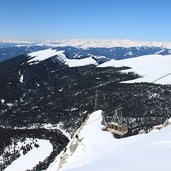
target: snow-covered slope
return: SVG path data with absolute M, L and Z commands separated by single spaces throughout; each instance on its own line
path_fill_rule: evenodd
M 63 165 L 59 170 L 62 171 L 92 171 L 96 170 L 101 171 L 114 171 L 112 170 L 121 171 L 171 171 L 171 164 L 170 160 L 171 156 L 171 126 L 168 126 L 159 131 L 153 131 L 148 134 L 137 135 L 127 138 L 120 139 L 116 139 L 108 132 L 102 131 L 101 118 L 101 111 L 98 111 L 91 114 L 87 122 L 83 128 L 79 132 L 77 141 L 78 145 L 75 152 L 71 153 L 69 147 L 67 147 L 67 151 L 64 153 L 68 153 L 69 155 Z M 49 168 L 48 171 L 54 171 L 58 170 L 58 166 L 59 160 L 63 157 L 59 157 Z
M 36 64 L 51 57 L 55 57 L 54 56 L 59 60 L 66 65 L 68 65 L 70 67 L 75 67 L 88 65 L 92 64 L 93 65 L 98 65 L 98 63 L 91 57 L 86 58 L 82 59 L 68 59 L 64 53 L 64 51 L 59 51 L 51 49 L 45 49 L 47 50 L 36 51 L 38 52 L 29 53 L 28 56 L 32 58 L 27 62 L 31 64 Z
M 63 63 L 69 66 L 70 67 L 76 67 L 88 65 L 92 64 L 93 65 L 98 65 L 98 64 L 92 57 L 88 57 L 83 59 L 68 59 L 64 53 L 64 51 L 57 51 L 58 59 L 59 60 Z
M 7 171 L 24 171 L 28 169 L 31 169 L 41 162 L 45 160 L 50 154 L 53 150 L 53 147 L 49 140 L 44 140 L 38 139 L 36 143 L 40 146 L 37 148 L 34 147 L 33 149 L 24 155 L 23 154 L 19 154 L 22 155 L 18 158 L 4 170 Z M 26 140 L 28 141 L 24 143 L 28 143 L 29 139 Z M 22 144 L 21 145 L 22 147 Z
M 33 59 L 31 59 L 27 62 L 29 63 L 36 62 L 39 62 L 47 59 L 53 56 L 58 55 L 57 51 L 55 50 L 50 49 L 46 49 L 46 50 L 37 51 L 32 53 L 30 53 L 27 55 Z
M 132 69 L 126 70 L 123 72 L 127 71 L 130 72 L 134 72 L 143 77 L 129 82 L 151 82 L 171 72 L 170 67 L 171 69 L 171 55 L 161 56 L 163 55 L 145 55 L 147 56 L 142 56 L 134 58 L 119 60 L 111 60 L 107 62 L 100 65 L 99 67 L 110 67 L 115 66 L 113 67 L 128 66 L 132 68 Z M 163 84 L 167 84 L 171 83 L 171 75 L 168 75 L 168 76 L 156 82 L 157 83 Z

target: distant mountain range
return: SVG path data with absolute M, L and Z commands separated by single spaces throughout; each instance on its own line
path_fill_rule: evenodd
M 82 39 L 56 40 L 37 41 L 22 41 L 10 40 L 0 39 L 0 43 L 7 43 L 25 45 L 39 44 L 39 45 L 43 44 L 53 46 L 70 46 L 83 48 L 96 47 L 104 47 L 108 48 L 115 47 L 140 47 L 145 46 L 152 47 L 162 47 L 170 49 L 171 47 L 171 42 L 165 42 L 147 41 L 134 41 L 126 39 L 121 40 L 119 39 Z
M 171 54 L 171 43 L 169 42 L 146 42 L 126 40 L 80 40 L 74 39 L 76 40 L 58 40 L 54 41 L 34 42 L 28 41 L 0 40 L 0 61 L 3 61 L 19 55 L 25 54 L 36 51 L 46 49 L 51 47 L 52 48 L 59 50 L 64 50 L 70 57 L 71 58 L 84 58 L 91 55 L 103 57 L 102 62 L 106 61 L 110 59 L 116 59 L 118 60 L 145 55 L 154 54 L 159 54 L 166 55 Z

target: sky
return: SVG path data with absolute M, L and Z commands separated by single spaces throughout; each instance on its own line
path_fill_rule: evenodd
M 138 40 L 161 41 L 171 41 L 171 14 L 170 10 L 171 4 L 171 0 L 0 0 L 0 39 L 32 40 L 44 40 L 67 39 L 125 39 Z

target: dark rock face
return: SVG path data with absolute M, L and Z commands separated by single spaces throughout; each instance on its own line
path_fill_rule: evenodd
M 3 129 L 0 140 L 1 144 L 1 150 L 10 143 L 10 139 L 16 134 L 19 140 L 22 136 L 35 137 L 53 140 L 52 143 L 60 147 L 55 154 L 56 155 L 62 150 L 68 141 L 66 137 L 59 130 L 55 130 L 60 138 L 59 137 L 60 142 L 54 140 L 56 136 L 52 132 L 52 130 L 41 130 L 41 124 L 60 124 L 62 129 L 66 131 L 72 136 L 75 131 L 80 125 L 88 114 L 94 111 L 95 92 L 98 90 L 97 108 L 105 111 L 105 115 L 111 117 L 117 107 L 122 105 L 123 109 L 123 114 L 125 118 L 129 123 L 130 135 L 137 133 L 141 129 L 148 129 L 154 125 L 161 123 L 170 116 L 171 102 L 170 104 L 171 91 L 171 87 L 147 83 L 129 84 L 119 83 L 122 81 L 130 80 L 140 77 L 134 73 L 124 73 L 120 71 L 128 67 L 114 68 L 115 67 L 99 68 L 92 65 L 81 67 L 70 68 L 59 61 L 55 56 L 36 64 L 29 65 L 27 56 L 22 55 L 0 63 L 0 125 Z M 5 142 L 3 132 L 7 131 L 9 141 Z M 28 128 L 32 128 L 34 133 L 29 133 Z M 23 132 L 16 130 L 20 128 L 24 128 Z

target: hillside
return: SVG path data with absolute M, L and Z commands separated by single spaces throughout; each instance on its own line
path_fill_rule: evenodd
M 125 72 L 134 72 L 140 75 L 142 77 L 137 79 L 129 81 L 130 83 L 137 82 L 152 82 L 163 76 L 168 74 L 171 73 L 170 69 L 171 67 L 171 55 L 147 55 L 145 56 L 139 56 L 139 57 L 122 60 L 115 60 L 113 59 L 107 62 L 100 65 L 99 67 L 116 67 L 127 66 L 131 68 L 123 71 Z M 171 75 L 168 75 L 167 77 L 160 80 L 156 81 L 156 83 L 163 84 L 170 84 L 171 82 Z
M 115 170 L 120 171 L 154 171 L 161 171 L 170 170 L 171 168 L 170 158 L 171 156 L 170 150 L 171 146 L 171 126 L 166 127 L 159 131 L 155 130 L 147 134 L 138 135 L 126 138 L 120 139 L 115 139 L 112 134 L 108 132 L 102 131 L 103 126 L 101 124 L 101 110 L 96 112 L 92 113 L 87 121 L 83 126 L 77 133 L 79 138 L 73 138 L 72 144 L 77 144 L 78 146 L 72 154 L 70 150 L 71 142 L 67 147 L 67 151 L 61 153 L 61 160 L 59 158 L 51 165 L 47 171 L 53 171 L 58 170 L 57 168 L 63 157 L 67 155 L 64 164 L 60 165 L 59 171 L 92 171 L 96 170 L 101 171 L 111 171 Z
M 112 118 L 114 112 L 121 104 L 123 108 L 123 116 L 128 125 L 129 130 L 125 137 L 138 134 L 141 129 L 147 132 L 154 126 L 162 123 L 171 116 L 170 114 L 171 106 L 170 101 L 171 93 L 171 89 L 170 85 L 149 83 L 147 82 L 148 74 L 155 76 L 155 72 L 151 73 L 149 72 L 142 83 L 127 83 L 127 81 L 134 81 L 143 76 L 139 71 L 133 72 L 135 68 L 126 60 L 117 61 L 118 65 L 102 67 L 99 66 L 107 65 L 114 60 L 102 64 L 98 57 L 93 55 L 78 59 L 73 59 L 69 54 L 64 51 L 50 48 L 45 50 L 30 53 L 13 58 L 0 63 L 0 164 L 2 168 L 6 168 L 21 155 L 35 150 L 34 142 L 27 143 L 26 138 L 32 139 L 47 140 L 53 146 L 53 150 L 45 160 L 35 165 L 34 170 L 46 170 L 49 165 L 54 159 L 66 146 L 69 141 L 73 136 L 75 132 L 82 124 L 90 113 L 94 112 L 95 104 L 95 96 L 97 104 L 95 108 L 103 110 L 106 117 Z M 162 69 L 169 68 L 170 55 L 158 55 L 152 58 L 149 56 L 129 59 L 137 65 L 142 67 L 137 67 L 137 69 L 145 67 L 144 72 L 146 71 L 145 63 L 149 64 L 149 71 L 151 66 L 153 68 L 158 67 L 159 62 L 163 61 Z M 16 148 L 16 144 L 21 143 L 27 147 Z M 141 62 L 134 62 L 139 59 Z M 12 149 L 7 151 L 4 149 Z M 168 68 L 166 66 L 167 62 Z

